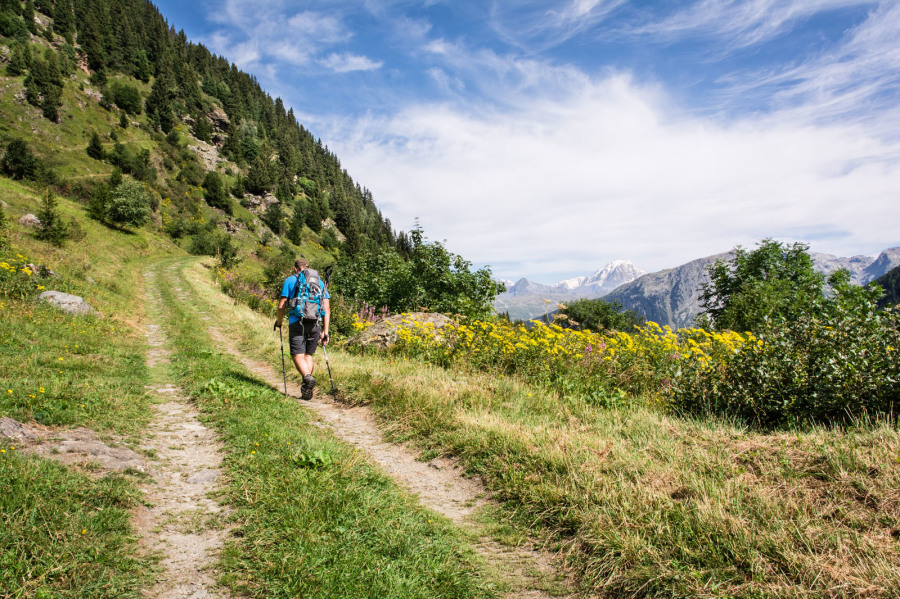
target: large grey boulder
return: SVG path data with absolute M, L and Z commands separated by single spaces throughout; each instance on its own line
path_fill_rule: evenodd
M 55 307 L 67 313 L 78 315 L 99 315 L 99 313 L 82 298 L 77 296 L 57 291 L 45 291 L 38 296 L 39 301 L 49 303 Z
M 361 348 L 374 347 L 381 350 L 397 342 L 398 330 L 402 328 L 411 328 L 421 324 L 433 326 L 435 334 L 439 334 L 441 330 L 452 321 L 448 316 L 438 313 L 415 312 L 417 313 L 407 313 L 393 316 L 378 322 L 359 334 L 348 342 L 349 345 Z
M 21 225 L 30 227 L 37 228 L 41 226 L 41 221 L 33 214 L 26 214 L 18 219 L 18 223 Z

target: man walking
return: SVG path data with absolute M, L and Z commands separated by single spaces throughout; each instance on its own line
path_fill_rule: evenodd
M 330 319 L 330 296 L 327 290 L 321 283 L 318 272 L 310 269 L 307 261 L 300 257 L 294 263 L 292 276 L 288 277 L 283 285 L 278 306 L 277 317 L 274 327 L 281 328 L 285 311 L 289 316 L 289 346 L 293 363 L 303 378 L 301 389 L 301 399 L 311 400 L 316 381 L 313 376 L 314 364 L 313 356 L 321 339 L 323 345 L 327 345 Z M 323 319 L 320 326 L 319 315 Z

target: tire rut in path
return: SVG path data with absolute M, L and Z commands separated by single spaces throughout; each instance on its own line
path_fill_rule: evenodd
M 445 516 L 465 530 L 473 530 L 475 526 L 471 519 L 475 512 L 489 504 L 484 487 L 480 480 L 464 477 L 461 469 L 451 460 L 439 458 L 426 463 L 417 459 L 417 454 L 403 446 L 385 441 L 370 408 L 364 406 L 350 407 L 329 400 L 324 391 L 318 388 L 312 401 L 297 400 L 300 405 L 315 412 L 339 439 L 353 446 L 367 455 L 386 473 L 419 498 L 423 505 Z M 539 549 L 505 546 L 488 537 L 482 537 L 474 547 L 489 563 L 498 568 L 506 579 L 520 589 L 507 596 L 526 599 L 548 599 L 554 596 L 541 589 L 543 581 L 558 581 L 563 578 L 552 564 L 554 556 Z M 266 363 L 243 355 L 224 334 L 213 326 L 208 331 L 219 347 L 239 360 L 247 369 L 281 392 L 285 389 L 283 381 Z M 300 387 L 289 380 L 286 387 L 290 397 L 300 398 Z
M 224 515 L 222 507 L 209 496 L 218 489 L 222 447 L 211 430 L 201 423 L 198 410 L 182 395 L 180 388 L 163 376 L 164 381 L 149 388 L 159 399 L 155 417 L 147 428 L 147 437 L 141 448 L 155 457 L 155 461 L 149 461 L 149 473 L 153 480 L 143 485 L 146 500 L 151 507 L 140 507 L 135 514 L 135 524 L 144 547 L 163 556 L 156 584 L 143 593 L 144 597 L 156 599 L 225 599 L 230 596 L 225 589 L 218 587 L 212 565 L 229 532 L 223 525 Z M 166 339 L 159 324 L 146 324 L 148 343 L 147 363 L 151 371 L 166 373 L 169 351 L 165 346 Z M 145 272 L 148 305 L 157 312 L 162 303 L 157 290 L 157 273 Z

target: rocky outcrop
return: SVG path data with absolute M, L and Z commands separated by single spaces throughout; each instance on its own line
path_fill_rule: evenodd
M 6 439 L 15 443 L 18 451 L 35 454 L 67 464 L 77 464 L 82 465 L 89 462 L 99 466 L 98 476 L 104 472 L 134 469 L 143 472 L 146 468 L 143 460 L 139 454 L 125 447 L 112 447 L 99 440 L 95 432 L 85 428 L 78 428 L 70 430 L 52 430 L 40 426 L 21 423 L 11 418 L 3 417 L 0 421 L 0 439 Z
M 364 349 L 370 347 L 383 349 L 397 342 L 399 328 L 413 327 L 419 324 L 433 327 L 437 335 L 443 327 L 452 322 L 450 318 L 442 314 L 434 313 L 417 312 L 397 315 L 387 318 L 376 323 L 350 340 L 348 346 Z
M 273 204 L 281 202 L 271 193 L 267 193 L 262 196 L 247 193 L 242 200 L 242 204 L 252 212 L 260 216 L 271 204 Z
M 18 224 L 32 228 L 37 228 L 41 226 L 41 221 L 33 214 L 26 214 L 18 219 Z
M 64 312 L 76 315 L 98 315 L 100 314 L 81 297 L 57 291 L 45 291 L 38 296 L 39 301 L 48 303 L 60 310 Z
M 220 157 L 218 149 L 215 145 L 212 145 L 201 140 L 196 140 L 197 144 L 188 146 L 188 148 L 196 153 L 208 171 L 214 171 L 224 160 Z

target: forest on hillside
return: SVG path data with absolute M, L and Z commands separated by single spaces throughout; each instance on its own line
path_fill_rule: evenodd
M 331 216 L 345 241 L 344 248 L 349 254 L 384 245 L 408 247 L 408 239 L 404 233 L 395 233 L 375 205 L 371 192 L 352 180 L 336 155 L 297 121 L 292 109 L 285 109 L 283 101 L 267 94 L 253 77 L 170 26 L 150 1 L 134 0 L 3 0 L 0 4 L 0 35 L 9 39 L 6 70 L 8 75 L 25 75 L 26 100 L 40 108 L 45 119 L 58 120 L 64 79 L 78 68 L 91 74 L 91 82 L 102 90 L 101 106 L 122 113 L 122 125 L 144 112 L 151 127 L 163 137 L 187 124 L 194 137 L 217 145 L 222 155 L 241 169 L 229 190 L 233 195 L 273 193 L 285 207 L 304 213 L 303 224 L 320 233 L 323 220 Z M 127 150 L 116 148 L 115 162 L 124 171 L 146 181 L 156 178 L 148 172 L 149 156 L 127 155 Z M 175 178 L 197 184 L 204 181 L 202 170 L 178 173 Z M 145 100 L 137 87 L 116 76 L 124 75 L 151 86 Z M 47 40 L 45 52 L 36 51 L 34 41 Z M 170 183 L 164 176 L 154 184 L 163 188 Z M 286 233 L 288 227 L 275 226 L 275 234 Z

